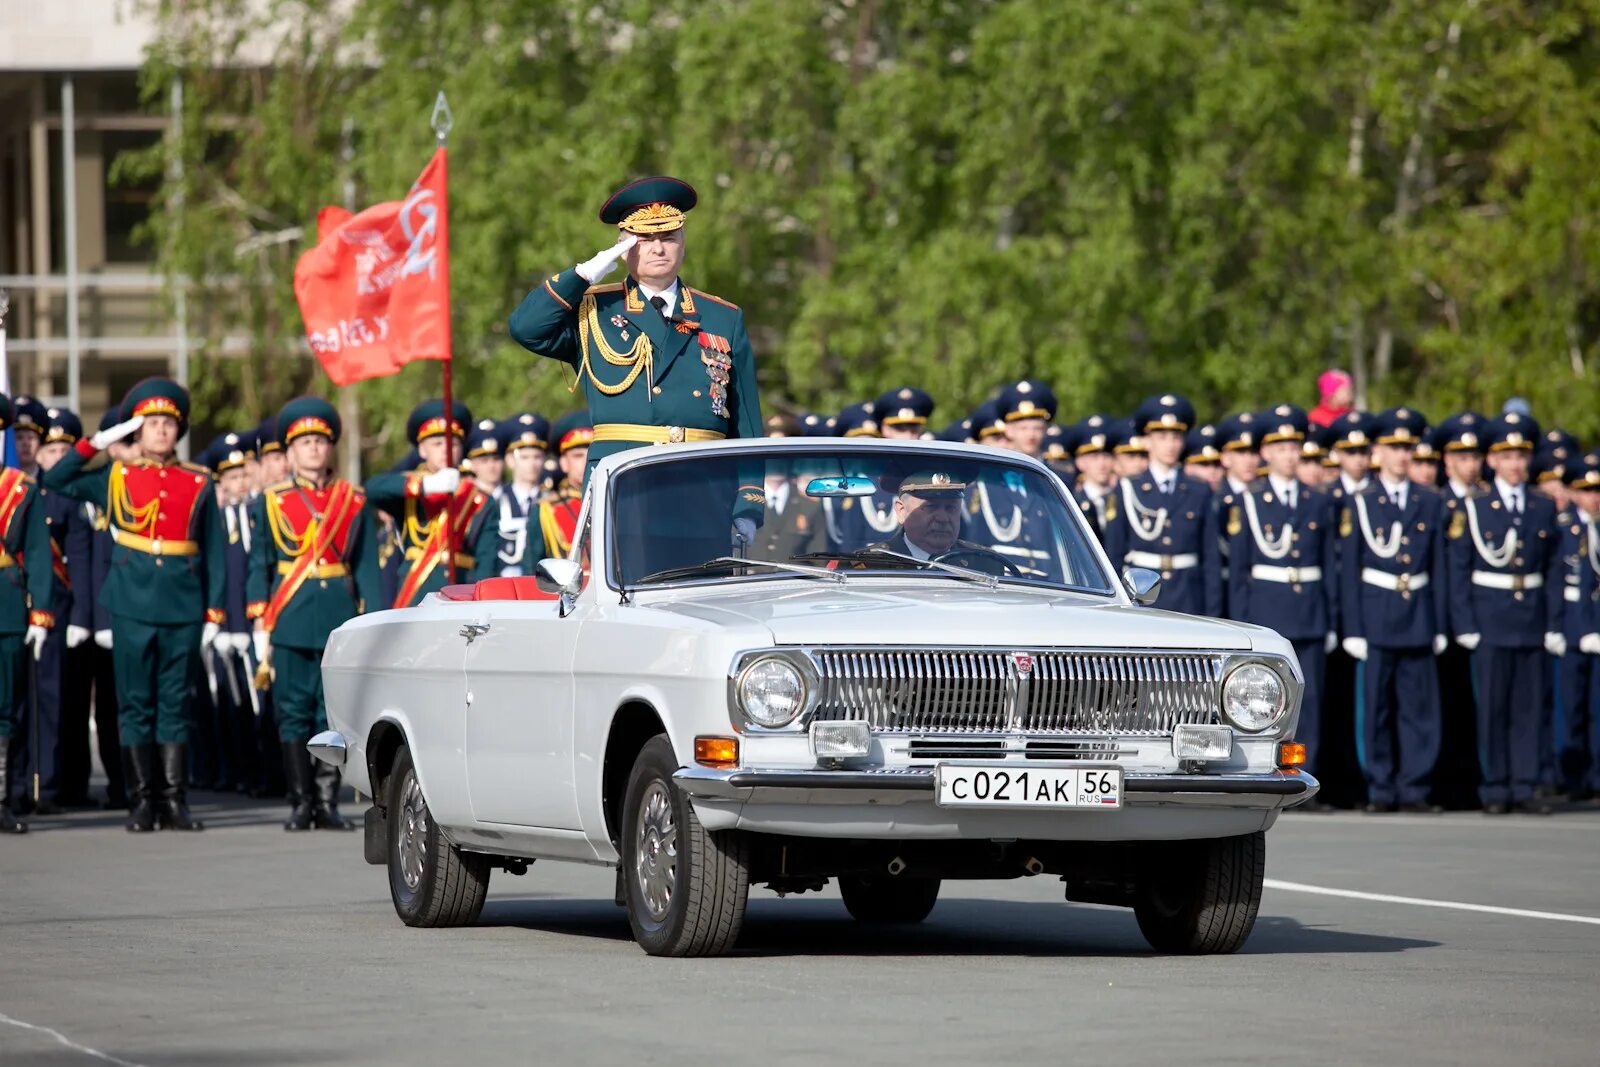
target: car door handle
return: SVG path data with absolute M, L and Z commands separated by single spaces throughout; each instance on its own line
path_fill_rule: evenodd
M 462 626 L 459 632 L 460 636 L 466 638 L 469 644 L 475 638 L 488 632 L 491 627 L 487 624 L 468 623 Z

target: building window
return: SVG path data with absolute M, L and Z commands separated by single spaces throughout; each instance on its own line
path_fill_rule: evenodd
M 154 131 L 131 131 L 107 130 L 101 136 L 107 177 L 104 196 L 105 255 L 108 263 L 148 263 L 156 257 L 147 239 L 140 240 L 135 232 L 149 217 L 159 192 L 159 172 L 135 180 L 124 167 L 114 180 L 111 176 L 117 169 L 117 159 L 121 154 L 145 150 L 161 142 L 162 134 Z

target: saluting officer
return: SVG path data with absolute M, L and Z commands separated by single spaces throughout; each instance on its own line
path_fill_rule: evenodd
M 360 489 L 332 473 L 333 448 L 343 432 L 340 417 L 331 404 L 316 397 L 300 397 L 285 404 L 276 421 L 292 478 L 265 488 L 252 509 L 255 532 L 248 587 L 248 615 L 257 620 L 254 638 L 258 662 L 270 665 L 283 762 L 291 811 L 285 830 L 351 828 L 336 810 L 341 777 L 338 768 L 312 760 L 305 746 L 313 734 L 328 728 L 320 661 L 332 630 L 370 607 L 377 608 L 381 594 L 375 539 L 377 519 Z
M 155 791 L 162 780 L 159 822 L 179 831 L 203 828 L 187 809 L 187 745 L 191 728 L 190 687 L 199 648 L 215 641 L 224 620 L 225 565 L 220 511 L 216 508 L 210 471 L 176 458 L 177 442 L 188 429 L 189 393 L 166 378 L 148 378 L 131 388 L 121 407 L 126 420 L 78 445 L 44 475 L 47 487 L 106 509 L 115 532 L 111 573 L 103 591 L 112 614 L 113 658 L 120 709 L 120 732 L 134 793 L 127 830 L 143 833 L 153 829 L 158 818 Z M 87 471 L 84 465 L 108 444 L 136 434 L 141 456 Z M 157 779 L 157 749 L 162 779 Z
M 1343 617 L 1344 649 L 1353 659 L 1365 662 L 1361 730 L 1366 756 L 1369 812 L 1434 812 L 1429 796 L 1440 747 L 1439 681 L 1436 657 L 1446 648 L 1446 531 L 1450 519 L 1437 492 L 1412 482 L 1408 465 L 1414 445 L 1428 434 L 1425 422 L 1417 412 L 1403 407 L 1382 412 L 1369 423 L 1379 472 L 1375 481 L 1345 500 L 1341 513 L 1344 610 Z
M 0 467 L 0 749 L 0 833 L 24 833 L 28 826 L 16 819 L 11 810 L 11 768 L 16 763 L 20 720 L 27 695 L 27 654 L 37 659 L 56 621 L 51 610 L 51 575 L 49 537 L 39 491 L 31 479 L 16 467 Z M 12 425 L 14 417 L 11 399 L 0 393 L 0 431 Z
M 1001 478 L 991 473 L 980 476 L 969 488 L 963 535 L 967 541 L 1004 556 L 1024 573 L 1042 577 L 1059 577 L 1059 566 L 1051 561 L 1055 528 L 1043 499 L 1028 493 L 1027 481 L 1020 470 L 1006 470 Z M 1004 389 L 998 398 L 999 417 L 1004 427 L 1005 448 L 1027 455 L 1037 455 L 1042 445 L 1044 430 L 1055 414 L 1056 402 L 1053 392 L 1042 382 L 1023 380 Z
M 1563 525 L 1560 551 L 1562 566 L 1563 633 L 1567 643 L 1566 654 L 1560 658 L 1558 686 L 1565 728 L 1560 763 L 1564 788 L 1573 801 L 1593 800 L 1600 785 L 1600 726 L 1594 711 L 1596 659 L 1600 654 L 1600 543 L 1595 524 L 1600 510 L 1600 454 L 1590 453 L 1568 463 L 1567 487 L 1572 497 L 1572 510 Z
M 595 429 L 590 464 L 622 450 L 648 444 L 761 437 L 763 432 L 753 357 L 742 311 L 729 301 L 683 284 L 678 274 L 684 258 L 685 215 L 698 203 L 694 188 L 674 177 L 651 177 L 632 182 L 615 192 L 600 209 L 600 221 L 620 231 L 617 243 L 574 268 L 555 275 L 528 294 L 509 319 L 510 335 L 526 348 L 574 367 Z M 738 486 L 706 486 L 709 507 L 728 509 L 732 529 L 741 543 L 750 544 L 763 513 L 759 463 L 741 472 Z M 653 562 L 665 567 L 706 558 L 671 560 L 667 542 L 682 532 L 664 529 L 628 533 L 642 538 Z M 622 284 L 597 284 L 624 258 L 630 274 Z M 680 546 L 692 556 L 703 545 Z
M 496 575 L 498 547 L 498 511 L 488 496 L 462 475 L 453 461 L 459 454 L 465 426 L 473 421 L 467 406 L 456 400 L 452 418 L 447 418 L 442 400 L 430 399 L 414 408 L 407 420 L 407 435 L 422 462 L 411 471 L 394 470 L 374 475 L 365 486 L 367 500 L 393 517 L 404 560 L 399 565 L 399 586 L 391 606 L 395 608 L 414 606 L 426 595 L 448 585 L 453 564 L 455 582 L 468 583 Z M 448 538 L 444 523 L 453 497 L 453 525 Z M 453 547 L 453 560 L 447 551 L 447 543 Z
M 1322 726 L 1321 705 L 1326 659 L 1336 640 L 1338 606 L 1336 596 L 1334 541 L 1335 519 L 1330 500 L 1298 482 L 1296 472 L 1308 422 L 1305 410 L 1286 403 L 1258 416 L 1260 452 L 1267 465 L 1267 478 L 1254 481 L 1228 507 L 1226 522 L 1230 560 L 1228 602 L 1229 618 L 1272 628 L 1292 642 L 1305 680 L 1297 736 L 1306 746 L 1307 768 L 1316 773 Z
M 557 485 L 542 497 L 538 511 L 539 538 L 533 541 L 532 547 L 541 553 L 539 558 L 568 558 L 577 533 L 588 463 L 588 453 L 593 440 L 593 427 L 586 412 L 569 412 L 558 420 L 553 431 L 558 451 L 558 467 L 561 477 Z M 525 557 L 524 563 L 527 573 L 532 573 L 538 559 Z
M 525 562 L 531 537 L 536 546 L 539 536 L 533 525 L 540 500 L 544 492 L 545 464 L 551 432 L 549 421 L 537 413 L 523 412 L 506 420 L 499 426 L 511 479 L 502 488 L 499 498 L 499 542 L 497 571 L 501 576 L 512 577 L 532 573 Z
M 1510 805 L 1530 813 L 1549 814 L 1550 806 L 1535 796 L 1539 771 L 1540 718 L 1546 682 L 1544 651 L 1558 655 L 1566 650 L 1561 631 L 1560 557 L 1553 504 L 1526 486 L 1529 459 L 1540 429 L 1532 418 L 1511 411 L 1490 423 L 1487 429 L 1488 462 L 1495 475 L 1491 486 L 1467 499 L 1451 521 L 1449 539 L 1451 613 L 1457 642 L 1474 654 L 1478 686 L 1478 737 L 1484 773 L 1480 793 L 1486 814 L 1504 814 Z
M 1119 480 L 1116 509 L 1107 524 L 1106 547 L 1113 564 L 1147 568 L 1161 573 L 1163 580 L 1155 606 L 1185 613 L 1218 616 L 1222 610 L 1222 586 L 1218 525 L 1210 491 L 1203 482 L 1186 475 L 1180 466 L 1187 430 L 1197 423 L 1193 406 L 1183 397 L 1167 394 L 1146 399 L 1135 412 L 1134 424 L 1148 452 L 1149 464 L 1144 476 Z

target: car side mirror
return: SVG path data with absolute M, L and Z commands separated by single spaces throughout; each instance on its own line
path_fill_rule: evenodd
M 1134 601 L 1141 606 L 1152 606 L 1158 598 L 1162 582 L 1160 573 L 1145 568 L 1129 567 L 1123 571 L 1122 579 L 1125 587 Z
M 583 576 L 581 564 L 568 559 L 558 557 L 541 559 L 535 567 L 536 584 L 542 592 L 569 597 L 574 597 L 581 591 Z

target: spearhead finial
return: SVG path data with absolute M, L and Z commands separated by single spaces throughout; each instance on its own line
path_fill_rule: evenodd
M 453 117 L 443 89 L 437 95 L 430 121 L 431 127 L 435 132 L 441 146 L 446 141 L 453 124 Z
M 6 316 L 8 312 L 10 299 L 9 290 L 0 287 L 0 328 L 3 328 Z

